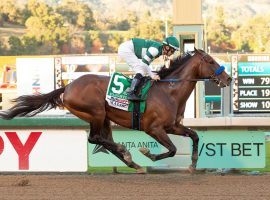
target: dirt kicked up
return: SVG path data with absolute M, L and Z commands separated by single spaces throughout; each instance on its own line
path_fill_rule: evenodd
M 132 199 L 136 200 L 141 199 L 145 200 L 152 199 L 156 200 L 183 199 L 216 199 L 214 200 L 223 199 L 246 199 L 270 199 L 270 192 L 269 188 L 270 182 L 270 175 L 260 175 L 256 176 L 248 175 L 227 175 L 223 176 L 208 174 L 201 174 L 191 175 L 187 173 L 168 173 L 164 174 L 146 174 L 142 175 L 134 174 L 110 174 L 88 175 L 84 174 L 80 175 L 17 175 L 0 175 L 0 200 L 20 200 L 24 199 L 31 200 L 47 199 L 72 200 L 82 200 L 87 199 L 96 200 L 128 199 Z

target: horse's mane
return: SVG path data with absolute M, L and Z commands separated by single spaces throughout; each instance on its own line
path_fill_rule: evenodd
M 171 63 L 169 68 L 166 68 L 166 66 L 163 66 L 157 73 L 160 77 L 162 79 L 169 75 L 170 74 L 177 69 L 182 68 L 183 64 L 189 60 L 192 56 L 194 52 L 188 52 L 182 55 L 180 55 L 174 59 Z

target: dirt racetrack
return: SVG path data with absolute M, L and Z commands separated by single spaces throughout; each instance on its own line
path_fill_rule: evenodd
M 175 173 L 137 175 L 138 174 L 108 174 L 88 175 L 84 174 L 74 175 L 57 175 L 53 174 L 49 175 L 0 175 L 0 200 L 20 200 L 24 199 L 39 200 L 51 200 L 55 199 L 60 200 L 83 200 L 87 199 L 96 200 L 111 200 L 116 199 L 127 200 L 125 199 L 143 200 L 154 199 L 152 200 L 189 199 L 207 200 L 211 199 L 216 200 L 222 199 L 226 200 L 231 199 L 259 200 L 263 199 L 270 200 L 270 175 L 224 175 L 226 176 L 207 174 L 200 174 L 192 175 L 185 173 L 173 172 Z

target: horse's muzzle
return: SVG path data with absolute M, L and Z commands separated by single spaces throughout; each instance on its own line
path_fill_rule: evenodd
M 213 80 L 218 86 L 224 88 L 222 87 L 230 86 L 232 79 L 233 78 L 229 77 L 225 80 L 227 81 L 218 80 L 220 79 L 215 79 Z

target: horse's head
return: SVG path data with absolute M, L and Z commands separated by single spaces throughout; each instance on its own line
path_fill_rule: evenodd
M 195 55 L 193 56 L 197 55 L 200 59 L 199 70 L 198 68 L 200 78 L 208 78 L 216 83 L 218 86 L 223 87 L 229 86 L 232 80 L 232 79 L 225 71 L 225 70 L 224 66 L 220 66 L 211 56 L 202 50 L 199 50 L 195 49 Z

